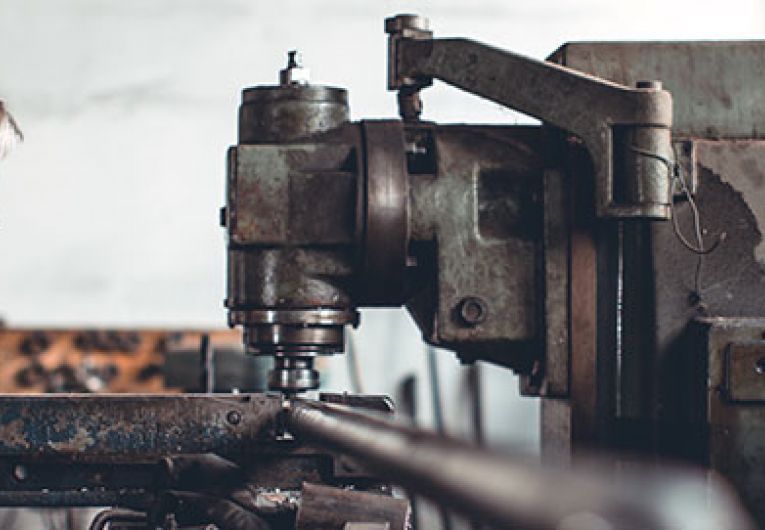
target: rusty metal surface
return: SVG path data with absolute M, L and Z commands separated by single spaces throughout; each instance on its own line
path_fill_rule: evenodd
M 403 303 L 405 295 L 405 281 L 409 235 L 409 186 L 404 147 L 405 138 L 402 122 L 397 121 L 361 121 L 365 155 L 365 170 L 364 191 L 365 201 L 363 229 L 363 260 L 361 284 L 364 290 L 362 297 L 369 305 L 398 305 Z
M 282 428 L 283 397 L 275 394 L 204 395 L 200 394 L 166 395 L 0 395 L 0 506 L 122 506 L 142 509 L 147 507 L 166 486 L 161 480 L 160 459 L 170 455 L 214 453 L 235 462 L 242 467 L 248 482 L 262 489 L 299 490 L 303 482 L 371 487 L 381 486 L 379 481 L 357 463 L 347 458 L 280 435 Z M 381 409 L 388 406 L 389 400 L 383 396 L 342 396 L 328 395 L 324 398 Z
M 598 216 L 669 219 L 668 193 L 670 184 L 667 168 L 660 158 L 671 158 L 670 130 L 672 115 L 672 97 L 657 83 L 642 83 L 635 89 L 613 83 L 576 70 L 551 63 L 535 60 L 465 39 L 400 38 L 394 34 L 391 38 L 397 39 L 391 60 L 395 62 L 394 75 L 426 85 L 433 79 L 438 79 L 464 90 L 537 118 L 548 124 L 574 134 L 583 141 L 591 155 L 596 184 L 594 198 Z
M 756 341 L 731 343 L 727 349 L 726 362 L 726 370 L 727 378 L 726 382 L 727 396 L 731 401 L 752 402 L 765 402 L 765 340 Z
M 569 268 L 569 257 L 571 253 L 571 194 L 565 189 L 569 182 L 562 170 L 545 170 L 543 176 L 543 202 L 544 232 L 542 250 L 544 271 L 540 295 L 543 299 L 541 326 L 544 344 L 540 354 L 533 364 L 529 374 L 523 376 L 521 383 L 521 392 L 525 395 L 543 396 L 547 398 L 567 397 L 570 389 L 570 317 L 572 310 L 570 299 L 571 272 Z M 550 419 L 560 416 L 555 413 Z M 553 432 L 558 427 L 552 427 Z
M 608 444 L 636 451 L 665 454 L 704 463 L 712 452 L 729 465 L 712 465 L 734 482 L 746 498 L 754 497 L 761 506 L 762 477 L 755 472 L 754 456 L 765 447 L 765 436 L 758 434 L 761 422 L 754 403 L 741 404 L 741 409 L 725 408 L 729 418 L 716 417 L 711 434 L 705 412 L 707 365 L 699 362 L 701 354 L 691 323 L 695 317 L 762 317 L 765 294 L 765 253 L 762 236 L 765 219 L 765 142 L 758 140 L 761 110 L 752 96 L 759 93 L 758 70 L 762 68 L 763 43 L 580 43 L 563 46 L 551 60 L 625 84 L 641 78 L 661 78 L 676 102 L 673 133 L 683 174 L 695 192 L 706 249 L 724 232 L 725 236 L 716 251 L 700 257 L 683 246 L 669 224 L 655 223 L 646 229 L 625 224 L 620 232 L 621 248 L 604 247 L 604 251 L 622 255 L 622 300 L 613 304 L 612 313 L 622 312 L 619 327 L 601 318 L 599 333 L 612 328 L 620 332 L 620 347 L 603 350 L 611 357 L 598 360 L 616 363 L 612 424 L 605 424 Z M 684 198 L 674 208 L 681 233 L 693 234 L 692 209 Z M 606 377 L 593 386 L 599 393 L 609 386 L 614 379 Z M 599 290 L 608 279 L 599 273 Z M 758 509 L 758 521 L 765 522 L 765 513 Z M 740 367 L 749 378 L 749 362 Z M 576 354 L 572 381 L 576 381 Z M 585 404 L 590 396 L 582 394 Z
M 231 148 L 228 185 L 227 226 L 231 242 L 239 245 L 314 244 L 336 245 L 351 242 L 355 235 L 355 167 L 347 167 L 346 162 L 353 153 L 353 144 L 328 143 L 293 143 L 262 145 L 239 145 Z
M 561 171 L 546 171 L 544 178 L 544 265 L 545 269 L 544 292 L 544 312 L 545 352 L 542 383 L 540 385 L 540 393 L 547 397 L 564 397 L 568 395 L 570 371 L 570 335 L 569 324 L 572 311 L 569 298 L 570 274 L 568 263 L 570 252 L 570 217 L 568 195 L 565 190 L 565 179 Z
M 260 395 L 213 396 L 196 395 L 46 395 L 0 395 L 0 505 L 59 506 L 92 506 L 115 505 L 145 507 L 160 489 L 157 465 L 161 457 L 174 454 L 215 452 L 239 461 L 263 453 L 271 445 L 280 407 L 279 398 Z M 297 466 L 294 473 L 301 478 L 314 476 Z M 287 484 L 293 477 L 281 470 Z
M 0 396 L 0 457 L 41 457 L 53 455 L 75 461 L 87 461 L 92 458 L 113 457 L 118 461 L 147 462 L 167 454 L 215 452 L 222 455 L 241 454 L 252 450 L 258 440 L 265 441 L 273 437 L 276 416 L 281 407 L 279 397 L 254 394 L 208 396 L 197 394 L 169 395 L 108 395 L 68 394 L 58 396 L 46 395 Z
M 546 462 L 564 465 L 570 464 L 572 455 L 572 401 L 566 398 L 550 398 L 542 399 L 540 405 L 540 453 Z
M 578 42 L 565 44 L 549 57 L 551 61 L 631 87 L 640 79 L 661 79 L 665 88 L 674 96 L 673 123 L 673 135 L 704 138 L 762 138 L 764 134 L 765 113 L 758 86 L 765 72 L 765 43 L 758 41 L 722 42 Z
M 765 443 L 765 406 L 760 402 L 731 401 L 738 389 L 732 389 L 728 362 L 731 351 L 753 353 L 751 347 L 752 343 L 760 343 L 765 335 L 765 318 L 702 318 L 698 324 L 701 341 L 697 343 L 700 352 L 706 356 L 708 379 L 704 394 L 699 405 L 705 413 L 709 429 L 707 455 L 709 466 L 728 478 L 736 486 L 745 502 L 760 523 L 765 520 Z M 765 376 L 756 372 L 755 360 L 751 358 L 743 364 L 742 369 L 748 369 L 761 379 Z
M 341 325 L 356 322 L 352 316 L 314 323 L 315 313 L 332 309 L 351 316 L 353 307 L 406 302 L 428 342 L 458 350 L 464 360 L 488 359 L 529 372 L 542 335 L 541 299 L 537 295 L 543 240 L 543 187 L 542 134 L 538 128 L 442 126 L 364 122 L 312 137 L 313 142 L 236 146 L 229 178 L 229 199 L 226 214 L 229 242 L 228 306 L 231 324 L 246 326 L 245 341 L 250 352 L 308 359 L 315 354 L 335 352 L 342 348 Z M 560 256 L 550 274 L 559 274 L 557 299 L 561 299 L 562 263 Z M 399 174 L 385 169 L 401 165 Z
M 599 283 L 597 234 L 594 229 L 594 213 L 590 199 L 592 190 L 587 165 L 581 152 L 574 150 L 568 164 L 568 183 L 573 191 L 571 199 L 570 254 L 569 258 L 570 278 L 570 408 L 559 407 L 565 413 L 557 420 L 562 422 L 560 429 L 548 429 L 547 435 L 569 434 L 571 446 L 593 444 L 596 438 L 596 426 L 598 414 L 598 396 L 602 382 L 598 369 L 598 333 L 599 329 L 598 296 L 603 287 Z M 543 441 L 543 445 L 559 446 L 561 442 Z M 570 419 L 566 419 L 566 413 L 570 414 Z
M 358 164 L 360 135 L 358 127 L 349 125 L 314 137 L 314 142 L 267 144 L 239 144 L 229 150 L 228 196 L 224 219 L 228 232 L 228 285 L 226 302 L 230 325 L 243 325 L 245 346 L 250 353 L 276 356 L 278 366 L 269 379 L 270 388 L 288 391 L 301 391 L 318 385 L 317 377 L 304 378 L 300 374 L 315 374 L 311 368 L 314 355 L 334 353 L 343 349 L 343 326 L 357 320 L 351 291 L 359 249 L 357 243 L 357 206 L 360 169 Z M 306 366 L 308 371 L 287 366 L 296 363 Z M 277 120 L 269 126 L 279 127 Z
M 653 226 L 651 233 L 654 278 L 652 284 L 644 286 L 655 294 L 655 324 L 651 327 L 656 350 L 654 371 L 663 375 L 659 378 L 656 392 L 651 401 L 652 418 L 676 422 L 694 415 L 678 394 L 678 381 L 674 374 L 683 367 L 678 366 L 689 320 L 700 315 L 720 317 L 762 317 L 765 294 L 765 273 L 762 250 L 763 219 L 760 212 L 765 201 L 765 141 L 699 141 L 696 146 L 699 189 L 696 198 L 708 244 L 725 231 L 726 237 L 713 253 L 699 257 L 681 246 L 671 228 L 666 226 Z M 681 229 L 687 234 L 692 228 L 691 213 L 687 203 L 679 203 L 676 210 Z M 695 280 L 698 266 L 698 286 Z
M 349 113 L 347 92 L 340 88 L 304 84 L 298 85 L 292 84 L 288 86 L 261 86 L 248 88 L 243 91 L 239 117 L 239 142 L 243 144 L 264 143 L 275 143 L 292 141 L 334 128 L 348 121 Z
M 535 149 L 542 140 L 537 128 L 438 126 L 432 129 L 436 175 L 418 174 L 410 176 L 411 232 L 412 242 L 427 245 L 433 254 L 418 261 L 419 273 L 429 279 L 418 283 L 407 306 L 429 342 L 458 351 L 462 360 L 486 359 L 526 371 L 530 369 L 532 348 L 528 345 L 539 340 L 542 329 L 539 322 L 541 298 L 537 294 L 543 230 L 542 203 L 543 174 L 541 161 Z
M 227 204 L 222 210 L 221 224 L 228 229 L 228 289 L 226 302 L 231 326 L 243 325 L 245 347 L 250 354 L 275 356 L 275 367 L 268 378 L 269 388 L 289 392 L 303 391 L 318 387 L 318 372 L 313 370 L 314 356 L 334 353 L 343 349 L 343 326 L 356 318 L 339 318 L 332 322 L 303 326 L 297 317 L 330 308 L 353 313 L 353 307 L 348 288 L 358 250 L 354 245 L 358 234 L 357 217 L 359 162 L 359 132 L 356 126 L 345 127 L 349 114 L 347 93 L 344 89 L 308 84 L 308 71 L 298 64 L 297 52 L 290 52 L 286 69 L 280 71 L 280 86 L 252 86 L 243 92 L 239 113 L 239 139 L 228 151 Z M 258 315 L 265 312 L 275 315 L 264 322 Z
M 762 236 L 765 231 L 765 141 L 758 140 L 722 142 L 702 140 L 693 140 L 697 173 L 709 175 L 720 180 L 724 191 L 731 190 L 740 197 L 742 211 L 731 217 L 730 221 L 740 225 L 746 224 L 750 231 L 757 231 L 761 237 L 754 241 L 753 257 L 759 266 L 765 266 L 765 241 Z M 728 245 L 743 243 L 748 246 L 749 240 L 756 237 L 756 233 L 743 238 L 740 234 L 737 242 L 727 241 Z M 725 221 L 716 227 L 709 227 L 717 230 L 728 230 Z M 747 263 L 752 261 L 747 255 Z M 714 209 L 711 204 L 707 209 Z

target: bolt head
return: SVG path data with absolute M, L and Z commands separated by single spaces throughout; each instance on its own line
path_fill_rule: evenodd
M 464 324 L 472 326 L 482 323 L 486 320 L 488 313 L 488 306 L 481 298 L 469 296 L 462 299 L 457 306 L 458 315 Z
M 235 410 L 231 410 L 233 411 L 228 412 L 226 418 L 229 423 L 233 425 L 238 425 L 241 421 L 242 417 L 240 412 Z

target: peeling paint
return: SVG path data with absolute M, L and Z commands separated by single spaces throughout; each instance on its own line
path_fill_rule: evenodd
M 696 142 L 698 164 L 719 176 L 722 181 L 728 183 L 738 192 L 756 220 L 758 233 L 760 237 L 759 242 L 754 249 L 754 257 L 760 265 L 765 266 L 765 239 L 763 235 L 765 231 L 765 141 L 749 141 L 723 142 L 701 141 Z
M 107 455 L 127 459 L 151 460 L 173 452 L 237 454 L 255 440 L 269 441 L 275 416 L 281 412 L 281 400 L 259 395 L 242 395 L 211 399 L 203 395 L 82 395 L 74 394 L 54 396 L 38 395 L 0 397 L 0 409 L 3 413 L 0 423 L 0 457 L 27 455 L 41 456 L 59 453 L 75 455 L 82 460 L 103 458 Z M 226 412 L 245 405 L 248 420 L 234 430 L 225 420 Z
M 78 426 L 74 436 L 66 440 L 58 441 L 48 441 L 48 445 L 53 449 L 59 452 L 79 452 L 87 449 L 96 443 L 96 441 L 92 435 L 83 426 Z
M 30 444 L 24 435 L 24 423 L 22 419 L 15 419 L 8 422 L 5 422 L 0 425 L 0 439 L 5 447 L 21 447 L 26 449 L 30 448 Z

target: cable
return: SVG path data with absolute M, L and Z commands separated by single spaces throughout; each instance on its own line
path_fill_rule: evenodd
M 628 147 L 635 153 L 661 161 L 667 168 L 671 182 L 678 184 L 688 203 L 692 213 L 694 234 L 696 241 L 695 245 L 688 240 L 681 231 L 678 219 L 674 194 L 674 186 L 668 189 L 672 223 L 674 234 L 684 247 L 698 256 L 694 277 L 694 293 L 700 300 L 700 281 L 702 262 L 702 257 L 715 251 L 722 242 L 726 239 L 727 235 L 726 231 L 721 231 L 712 245 L 706 249 L 704 244 L 701 217 L 698 207 L 685 179 L 682 175 L 680 165 L 676 162 L 677 156 L 673 145 L 673 153 L 675 162 L 659 154 L 633 146 Z

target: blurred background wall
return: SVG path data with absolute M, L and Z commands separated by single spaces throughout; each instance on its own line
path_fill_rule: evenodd
M 36 325 L 224 326 L 224 240 L 217 213 L 224 200 L 224 153 L 236 141 L 237 107 L 242 87 L 275 82 L 288 49 L 301 49 L 314 82 L 348 87 L 353 119 L 396 116 L 395 96 L 385 90 L 386 51 L 383 17 L 402 11 L 428 15 L 436 34 L 470 37 L 542 59 L 568 40 L 647 40 L 762 38 L 765 34 L 765 8 L 761 0 L 686 0 L 670 2 L 659 0 L 414 1 L 302 0 L 0 0 L 0 92 L 26 133 L 26 143 L 0 166 L 0 313 L 9 324 Z M 417 331 L 404 310 L 364 311 L 360 330 L 354 333 L 365 392 L 395 394 L 403 378 L 414 375 L 418 383 L 418 406 L 423 422 L 431 422 L 433 407 L 427 374 L 427 359 Z M 535 449 L 538 439 L 537 403 L 517 396 L 517 379 L 505 370 L 483 366 L 484 423 L 490 443 Z M 425 118 L 443 122 L 515 123 L 525 118 L 437 83 L 425 92 Z M 469 416 L 465 403 L 466 372 L 449 352 L 437 353 L 447 428 L 454 433 L 466 432 Z M 345 358 L 329 360 L 324 377 L 328 389 L 350 388 Z

